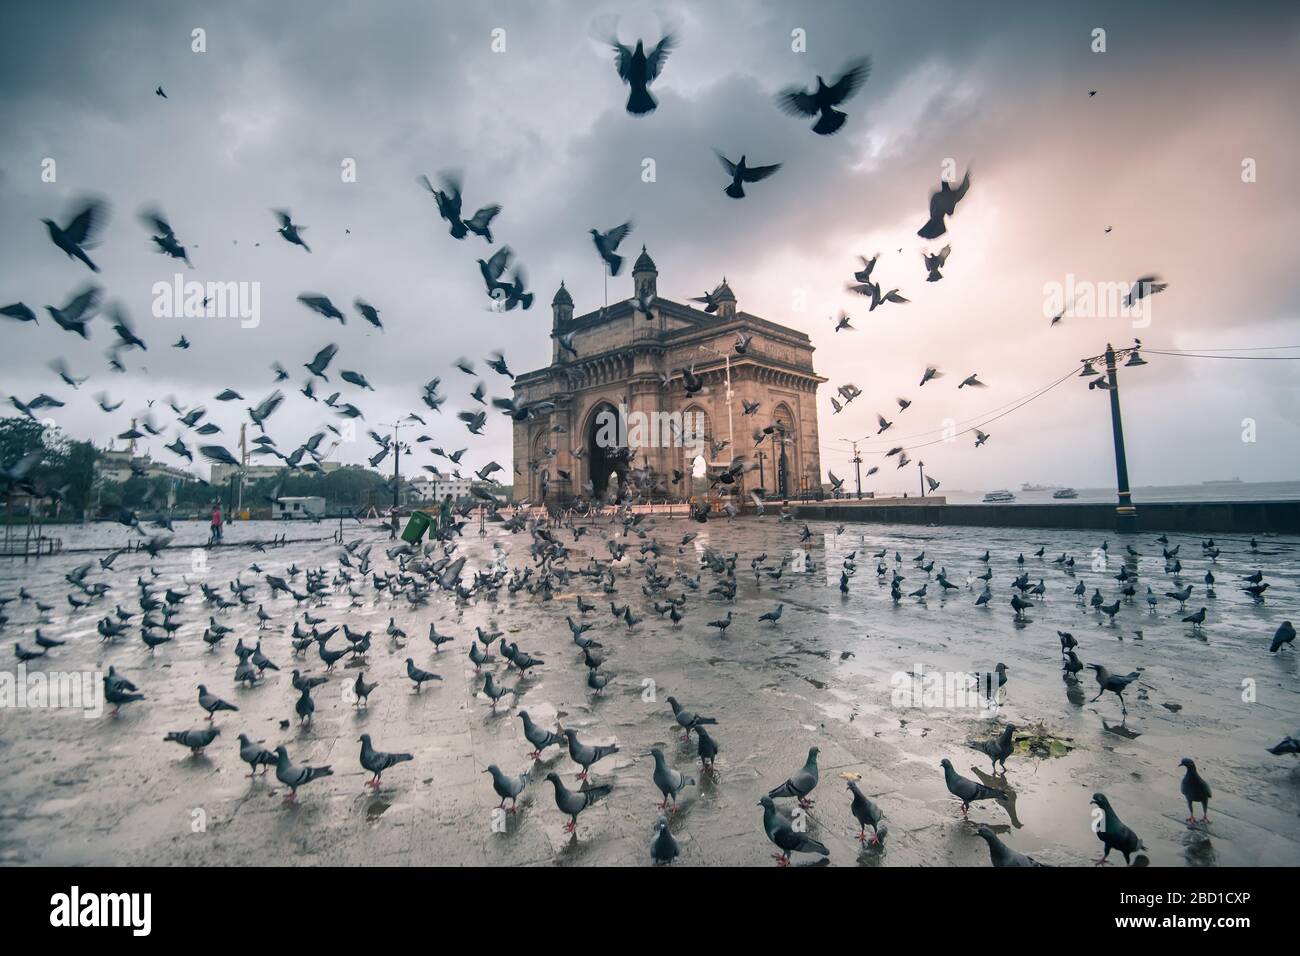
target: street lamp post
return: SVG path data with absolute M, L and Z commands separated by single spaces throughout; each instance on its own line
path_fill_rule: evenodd
M 920 485 L 921 497 L 926 497 L 926 488 L 924 472 L 924 463 L 918 460 L 918 468 L 920 476 Z
M 855 466 L 856 497 L 860 501 L 862 497 L 861 480 L 861 473 L 860 466 L 862 462 L 861 456 L 858 450 L 858 441 L 842 438 L 839 440 L 851 443 L 853 452 L 853 456 L 850 460 Z
M 1089 389 L 1099 388 L 1109 392 L 1117 481 L 1116 532 L 1126 534 L 1136 533 L 1138 529 L 1136 509 L 1132 502 L 1128 473 L 1117 378 L 1117 358 L 1129 355 L 1126 367 L 1136 367 L 1147 364 L 1140 356 L 1140 341 L 1135 340 L 1135 346 L 1117 350 L 1108 343 L 1104 353 L 1084 360 L 1084 367 L 1080 374 L 1084 377 L 1098 376 L 1089 382 Z M 1094 369 L 1092 363 L 1105 360 L 1105 374 L 1104 378 Z
M 393 482 L 393 495 L 392 506 L 395 512 L 400 506 L 400 464 L 401 444 L 399 438 L 399 431 L 401 427 L 406 427 L 411 423 L 401 422 L 394 422 L 390 426 L 393 430 L 394 459 Z

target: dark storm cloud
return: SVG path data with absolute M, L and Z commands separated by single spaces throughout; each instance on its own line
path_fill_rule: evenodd
M 104 370 L 105 323 L 83 344 L 51 325 L 0 328 L 10 347 L 0 357 L 7 393 L 34 394 L 53 385 L 43 362 L 58 353 L 91 382 L 55 418 L 72 432 L 105 438 L 160 394 L 203 403 L 227 384 L 256 400 L 271 389 L 269 363 L 278 359 L 295 372 L 328 340 L 341 344 L 336 367 L 362 370 L 379 391 L 353 397 L 373 426 L 417 407 L 420 384 L 440 374 L 450 401 L 430 433 L 454 445 L 473 381 L 449 366 L 462 353 L 477 361 L 500 346 L 517 373 L 549 360 L 549 298 L 563 276 L 581 311 L 601 303 L 603 278 L 586 229 L 635 220 L 627 250 L 646 244 L 661 268 L 661 293 L 680 300 L 728 276 L 744 308 L 811 332 L 821 373 L 868 390 L 849 414 L 832 419 L 822 399 L 823 445 L 859 435 L 930 360 L 993 383 L 986 396 L 926 395 L 913 430 L 967 417 L 1028 391 L 1127 329 L 1073 321 L 1048 336 L 1041 286 L 1070 272 L 1110 281 L 1156 269 L 1172 282 L 1145 337 L 1169 344 L 1277 344 L 1297 327 L 1289 250 L 1297 131 L 1284 80 L 1297 49 L 1296 17 L 1280 4 L 1267 17 L 1239 17 L 1207 5 L 1103 5 L 1090 11 L 1058 11 L 1039 5 L 734 3 L 663 5 L 551 3 L 10 4 L 0 60 L 4 120 L 0 299 L 54 304 L 91 276 L 48 245 L 39 218 L 62 216 L 70 196 L 104 193 L 116 208 L 99 253 L 107 295 L 123 300 L 151 351 L 130 355 L 125 377 Z M 1207 370 L 1155 363 L 1133 384 L 1135 456 L 1155 481 L 1201 465 L 1184 451 L 1193 436 L 1161 428 L 1171 407 L 1217 432 L 1227 470 L 1276 475 L 1288 458 L 1281 438 L 1243 449 L 1235 424 L 1250 414 L 1295 434 L 1275 396 L 1290 383 L 1279 370 L 1228 384 Z M 970 485 L 1011 482 L 1036 455 L 1087 450 L 1070 481 L 1106 480 L 1106 440 L 1086 396 L 1063 388 L 998 429 L 998 456 L 964 447 L 936 449 Z M 152 318 L 151 285 L 176 273 L 175 262 L 152 253 L 135 211 L 156 200 L 192 251 L 194 279 L 261 282 L 262 324 Z M 452 241 L 415 176 L 461 168 L 468 206 L 503 204 L 493 232 L 523 260 L 538 302 L 529 313 L 489 314 L 473 260 L 489 251 L 481 240 Z M 873 56 L 873 76 L 849 105 L 845 131 L 825 139 L 776 109 L 772 96 L 786 85 L 809 85 L 863 53 Z M 954 252 L 942 283 L 925 286 L 915 234 L 946 156 L 974 167 L 975 187 L 951 225 Z M 631 118 L 603 36 L 655 39 L 666 24 L 682 38 L 654 89 L 661 106 L 650 118 Z M 882 272 L 915 301 L 873 313 L 841 290 L 859 254 L 880 251 Z M 294 300 L 304 289 L 325 293 L 342 307 L 358 294 L 381 309 L 387 332 L 378 334 L 351 312 L 346 329 L 310 313 Z M 785 167 L 740 203 L 728 199 L 714 149 Z M 294 441 L 330 417 L 292 391 L 272 430 Z M 269 210 L 285 206 L 306 227 L 311 256 L 279 239 Z M 509 459 L 509 423 L 492 415 L 480 458 Z M 854 338 L 833 335 L 827 317 L 840 307 L 865 315 Z M 128 403 L 110 419 L 88 399 L 100 387 Z M 1246 188 L 1238 179 L 1242 156 L 1260 157 L 1261 181 Z M 1088 52 L 1092 27 L 1107 28 L 1109 53 Z M 58 183 L 39 181 L 42 158 L 57 159 Z M 1224 335 L 1224 284 L 1232 286 L 1233 327 Z M 192 28 L 206 29 L 208 53 L 190 52 Z M 357 160 L 358 182 L 339 181 L 344 157 Z M 791 30 L 807 31 L 808 53 L 791 52 Z M 488 394 L 507 394 L 507 382 L 487 372 Z M 187 353 L 166 348 L 182 331 L 195 345 Z M 643 159 L 655 160 L 657 182 L 641 182 Z M 505 29 L 506 52 L 491 52 L 493 29 Z M 610 281 L 611 297 L 627 294 L 627 276 Z M 807 312 L 792 307 L 798 289 L 808 293 Z M 233 430 L 242 405 L 221 418 Z M 341 452 L 360 461 L 365 443 Z

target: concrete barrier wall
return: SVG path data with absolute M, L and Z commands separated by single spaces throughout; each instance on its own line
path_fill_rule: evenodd
M 840 501 L 830 505 L 815 503 L 792 503 L 789 508 L 801 520 L 968 526 L 1068 528 L 1107 530 L 1115 529 L 1115 505 L 1107 503 L 1035 504 L 939 504 L 911 505 Z M 1136 505 L 1139 531 L 1206 533 L 1262 534 L 1271 533 L 1300 534 L 1300 501 L 1225 501 L 1221 502 L 1167 502 Z

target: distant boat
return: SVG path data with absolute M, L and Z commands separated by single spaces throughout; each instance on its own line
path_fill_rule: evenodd
M 1219 480 L 1203 481 L 1201 486 L 1220 486 L 1242 484 L 1242 480 L 1238 477 L 1234 477 L 1230 479 Z
M 1011 502 L 1015 501 L 1015 495 L 1009 491 L 1005 490 L 997 490 L 986 493 L 983 499 L 983 503 L 992 503 Z
M 1073 499 L 1078 498 L 1079 494 L 1075 489 L 1066 487 L 1068 488 L 1062 488 L 1054 492 L 1052 496 L 1055 499 Z

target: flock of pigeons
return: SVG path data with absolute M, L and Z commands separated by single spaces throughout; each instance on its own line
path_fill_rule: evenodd
M 421 546 L 401 543 L 387 549 L 385 565 L 372 561 L 372 545 L 359 538 L 339 548 L 334 568 L 290 566 L 282 575 L 266 572 L 255 561 L 245 572 L 257 578 L 256 584 L 235 578 L 226 590 L 206 584 L 162 588 L 154 582 L 160 572 L 141 564 L 133 587 L 134 601 L 109 596 L 121 591 L 121 581 L 95 580 L 95 565 L 106 576 L 124 553 L 158 558 L 170 544 L 169 535 L 146 533 L 141 515 L 127 507 L 116 517 L 143 539 L 137 544 L 76 568 L 66 576 L 66 600 L 73 614 L 95 614 L 97 634 L 106 645 L 118 645 L 136 633 L 148 654 L 164 653 L 186 624 L 183 608 L 201 603 L 207 618 L 201 637 L 212 651 L 210 681 L 220 681 L 220 649 L 234 636 L 233 675 L 221 683 L 248 688 L 271 682 L 281 691 L 292 691 L 292 707 L 299 722 L 308 724 L 316 711 L 312 693 L 335 678 L 335 666 L 345 659 L 366 663 L 375 640 L 403 647 L 411 640 L 396 622 L 398 609 L 423 607 L 436 598 L 462 605 L 525 593 L 547 603 L 561 590 L 598 591 L 608 598 L 613 627 L 634 630 L 643 620 L 629 603 L 615 604 L 620 574 L 626 581 L 630 566 L 626 552 L 636 546 L 632 560 L 642 565 L 642 615 L 657 614 L 679 627 L 692 605 L 716 600 L 727 606 L 736 599 L 738 555 L 705 548 L 694 578 L 679 566 L 669 575 L 660 570 L 660 560 L 675 549 L 650 534 L 654 523 L 625 505 L 614 510 L 606 537 L 607 558 L 591 555 L 583 567 L 570 565 L 571 549 L 562 539 L 567 530 L 575 544 L 593 528 L 574 519 L 600 512 L 598 503 L 579 501 L 567 516 L 540 517 L 518 508 L 507 519 L 491 492 L 476 487 L 475 493 L 488 521 L 499 523 L 505 531 L 526 536 L 531 565 L 509 568 L 501 551 L 494 562 L 465 579 L 466 557 L 457 541 L 474 505 L 463 505 L 451 526 L 434 531 L 438 541 Z M 481 696 L 493 712 L 506 697 L 513 701 L 535 764 L 551 746 L 566 752 L 577 779 L 572 788 L 555 769 L 546 774 L 558 811 L 569 819 L 565 829 L 575 833 L 581 812 L 613 792 L 613 784 L 591 782 L 593 768 L 620 748 L 581 739 L 572 728 L 539 726 L 520 705 L 532 670 L 547 661 L 480 627 L 466 650 L 476 673 L 482 675 Z M 786 866 L 795 852 L 828 856 L 829 849 L 808 833 L 803 813 L 785 814 L 777 807 L 777 800 L 795 800 L 802 810 L 811 806 L 818 782 L 817 747 L 812 747 L 804 765 L 760 799 L 763 832 L 776 848 L 778 862 Z M 127 355 L 148 350 L 120 303 L 104 301 L 104 290 L 94 283 L 72 292 L 64 305 L 44 307 L 54 324 L 81 340 L 89 340 L 92 320 L 103 311 L 114 337 L 107 345 L 108 368 L 125 373 Z M 252 455 L 280 461 L 287 472 L 320 472 L 330 434 L 341 437 L 340 425 L 331 421 L 300 443 L 280 445 L 267 432 L 267 424 L 286 399 L 279 386 L 291 378 L 289 370 L 278 361 L 272 365 L 272 391 L 264 398 L 245 406 L 249 421 L 258 431 Z M 788 113 L 814 120 L 813 133 L 831 135 L 844 127 L 848 116 L 839 108 L 859 90 L 870 74 L 869 60 L 852 62 L 831 84 L 819 76 L 814 89 L 790 88 L 778 95 L 778 105 Z M 358 397 L 374 388 L 360 370 L 335 368 L 339 345 L 330 342 L 299 366 L 308 373 L 299 391 L 306 401 L 322 403 L 338 420 L 364 418 Z M 431 195 L 452 239 L 462 241 L 473 235 L 494 246 L 493 225 L 502 208 L 496 203 L 465 207 L 461 176 L 444 172 L 436 184 L 425 176 L 418 181 Z M 166 399 L 178 426 L 172 441 L 163 447 L 190 464 L 196 454 L 209 462 L 240 466 L 240 460 L 215 437 L 223 432 L 200 403 L 186 405 Z M 654 759 L 650 782 L 662 798 L 648 849 L 655 862 L 670 862 L 681 854 L 670 821 L 679 795 L 697 779 L 673 765 L 660 747 L 653 747 L 646 754 Z M 618 75 L 629 88 L 627 111 L 642 116 L 657 108 L 650 89 L 676 42 L 670 33 L 648 52 L 639 40 L 633 50 L 615 41 Z M 91 256 L 108 215 L 108 203 L 94 198 L 74 208 L 63 223 L 44 219 L 50 242 L 65 255 L 97 274 L 101 271 Z M 490 307 L 497 311 L 528 310 L 534 302 L 523 269 L 508 245 L 502 245 L 488 258 L 477 261 Z M 331 767 L 294 765 L 284 744 L 269 749 L 245 733 L 239 735 L 239 757 L 249 766 L 250 775 L 275 769 L 275 777 L 286 789 L 286 801 L 295 801 L 299 789 L 333 774 Z M 604 643 L 589 635 L 597 626 L 588 616 L 603 612 L 579 593 L 566 620 L 592 695 L 601 695 L 617 676 L 609 671 Z M 925 601 L 932 583 L 942 594 L 960 588 L 923 553 L 912 559 L 919 584 L 905 593 L 902 554 L 895 552 L 892 570 L 884 550 L 875 553 L 877 579 L 888 582 L 892 602 Z M 1119 589 L 1108 603 L 1097 586 L 1090 599 L 1081 579 L 1073 592 L 1081 604 L 1087 599 L 1100 618 L 1112 624 L 1121 607 L 1144 599 L 1153 615 L 1162 599 L 1148 583 L 1143 596 L 1136 566 L 1138 554 L 1130 545 L 1115 578 Z M 222 733 L 217 714 L 237 713 L 239 708 L 201 684 L 196 689 L 197 705 L 206 715 L 205 726 L 166 732 L 165 739 L 198 755 Z M 40 625 L 57 608 L 22 586 L 17 596 L 0 596 L 0 629 L 9 621 L 6 608 L 15 600 L 36 610 L 31 647 L 15 642 L 14 654 L 22 663 L 39 663 L 66 642 L 42 635 Z M 693 737 L 701 774 L 716 773 L 715 759 L 720 750 L 715 718 L 701 715 L 669 696 L 673 720 L 688 743 Z M 958 185 L 944 181 L 931 197 L 928 217 L 916 234 L 927 242 L 941 237 L 970 185 L 969 170 Z M 510 397 L 487 400 L 486 384 L 479 380 L 469 396 L 482 410 L 461 412 L 458 417 L 471 435 L 482 436 L 489 407 L 517 421 L 548 411 L 545 407 L 518 407 Z M 1116 849 L 1128 860 L 1143 847 L 1141 839 L 1120 820 L 1106 795 L 1097 792 L 1092 799 L 1105 818 L 1097 834 L 1104 847 L 1101 863 Z M 848 779 L 849 809 L 862 842 L 881 845 L 889 832 L 882 811 L 853 779 Z M 354 631 L 345 623 L 331 623 L 329 606 L 361 607 L 366 600 L 388 602 L 394 611 L 382 636 Z M 139 215 L 154 251 L 192 266 L 190 252 L 160 209 L 151 206 Z M 947 758 L 941 764 L 947 789 L 959 802 L 963 817 L 976 802 L 1007 798 L 1004 789 L 960 776 Z M 1016 559 L 1018 574 L 1011 585 L 1010 605 L 1018 625 L 1028 624 L 1028 615 L 1047 592 L 1043 577 L 1032 580 L 1023 554 Z M 864 258 L 848 289 L 869 299 L 869 310 L 908 302 L 897 287 L 887 289 L 872 276 L 879 257 Z M 782 164 L 751 165 L 744 154 L 735 162 L 718 152 L 729 179 L 724 192 L 738 201 L 746 196 L 744 185 L 758 183 L 777 173 Z M 360 735 L 358 762 L 371 777 L 366 785 L 379 789 L 383 774 L 414 758 L 411 754 L 379 751 L 368 733 Z M 509 812 L 532 779 L 532 769 L 512 774 L 493 764 L 485 769 L 501 810 Z M 150 692 L 110 666 L 103 683 L 104 699 L 116 708 L 148 701 Z M 627 222 L 608 230 L 590 229 L 594 247 L 613 276 L 619 274 L 624 260 L 617 250 L 633 229 Z M 1181 792 L 1193 820 L 1193 804 L 1201 805 L 1203 823 L 1207 823 L 1211 789 L 1191 759 L 1184 759 Z M 4 485 L 59 499 L 65 489 L 41 487 L 29 477 L 40 456 L 3 464 Z M 1163 599 L 1177 601 L 1181 610 L 1195 588 L 1182 580 L 1178 549 L 1160 539 L 1170 583 Z M 1113 693 L 1126 714 L 1125 689 L 1142 678 L 1141 670 L 1122 675 L 1093 662 L 1098 694 Z M 1011 849 L 986 825 L 977 830 L 986 843 L 995 866 L 1032 866 L 1043 865 Z M 1016 754 L 1015 726 L 1007 725 L 998 735 L 975 746 L 1006 774 L 1006 760 Z M 348 315 L 325 294 L 304 291 L 297 300 L 326 321 L 346 325 Z M 395 674 L 368 681 L 369 663 L 349 679 L 355 706 L 363 708 L 382 685 L 390 685 Z M 274 210 L 278 236 L 285 242 L 312 253 L 303 236 L 306 229 L 286 210 Z M 12 395 L 9 401 L 18 412 L 36 420 L 38 413 L 64 406 L 64 400 L 43 392 L 28 401 Z M 129 429 L 117 433 L 120 440 L 163 436 L 166 427 L 153 420 L 153 401 Z M 1078 656 L 1079 642 L 1070 633 L 1060 632 L 1064 679 L 1074 682 L 1084 667 Z M 272 655 L 316 656 L 320 672 L 294 669 L 286 687 Z M 416 664 L 414 655 L 405 657 L 404 673 L 415 695 L 426 685 L 442 681 L 442 676 Z M 938 282 L 953 248 L 947 243 L 937 251 L 921 250 L 928 282 Z M 765 553 L 750 560 L 755 580 L 778 582 L 789 570 L 784 560 L 772 567 Z M 984 582 L 975 604 L 987 607 L 993 599 L 990 555 L 984 554 L 982 575 L 968 575 L 967 587 Z M 416 440 L 449 462 L 457 476 L 466 447 L 448 453 L 426 432 Z M 381 311 L 357 295 L 352 308 L 365 324 L 382 332 Z M 21 301 L 0 308 L 0 315 L 20 323 L 37 323 L 37 313 Z M 437 413 L 446 397 L 440 394 L 441 379 L 435 377 L 421 388 L 421 403 Z M 73 375 L 65 358 L 53 359 L 51 368 L 64 385 L 76 390 L 87 380 Z M 369 463 L 375 467 L 396 448 L 396 438 L 370 431 L 377 448 Z M 750 466 L 738 457 L 729 468 L 712 479 L 714 486 L 733 485 Z M 262 648 L 262 634 L 285 630 L 284 602 L 293 606 L 292 628 L 278 636 L 270 654 Z M 863 392 L 849 382 L 830 400 L 836 414 Z M 1295 630 L 1285 621 L 1274 636 L 1270 649 L 1275 652 L 1294 644 Z M 856 571 L 856 551 L 844 559 L 838 589 L 847 594 Z M 986 678 L 992 694 L 1002 694 L 1010 668 L 1001 663 Z M 1241 585 L 1260 602 L 1269 585 L 1258 571 Z M 1161 291 L 1165 286 L 1149 276 L 1134 285 L 1136 298 Z M 514 380 L 502 353 L 488 357 L 486 365 L 503 378 Z M 435 657 L 443 645 L 456 639 L 430 625 L 428 636 Z M 331 371 L 353 392 L 334 391 L 323 399 L 316 394 L 321 384 L 331 385 Z M 1275 754 L 1300 754 L 1300 741 L 1290 736 L 1269 750 Z M 707 624 L 724 636 L 735 620 L 731 609 Z M 784 605 L 779 603 L 755 623 L 779 627 Z M 653 476 L 629 467 L 632 489 L 648 488 Z M 687 393 L 704 387 L 692 369 L 680 370 Z M 228 387 L 212 398 L 219 403 L 247 401 L 242 394 Z M 1181 619 L 1199 629 L 1207 619 L 1208 605 Z M 103 390 L 95 398 L 106 415 L 121 407 Z M 1052 563 L 1064 574 L 1073 575 L 1074 559 L 1064 553 Z M 159 530 L 172 531 L 170 517 L 159 507 L 152 521 Z M 714 311 L 724 283 L 698 300 Z M 957 388 L 980 388 L 985 384 L 974 373 L 961 380 Z M 1212 565 L 1220 552 L 1213 542 L 1205 542 L 1202 555 Z M 702 524 L 710 519 L 708 504 L 694 508 L 692 519 Z M 474 472 L 484 481 L 501 468 L 495 461 Z M 1203 579 L 1207 598 L 1213 598 L 1214 574 L 1208 566 Z M 477 377 L 472 363 L 461 358 L 454 367 L 469 377 Z M 936 367 L 926 367 L 919 386 L 942 376 Z M 852 330 L 851 319 L 843 313 L 836 321 L 835 331 Z M 909 460 L 903 448 L 890 450 L 901 469 Z M 424 416 L 411 411 L 404 421 L 427 427 Z M 697 536 L 694 532 L 683 535 L 675 547 L 679 552 Z M 780 425 L 755 430 L 756 445 Z M 895 423 L 878 414 L 879 436 Z M 560 336 L 560 346 L 576 354 L 572 337 Z M 219 616 L 240 615 L 240 624 L 221 623 Z M 183 335 L 170 347 L 185 350 L 190 344 Z M 912 405 L 911 399 L 898 398 L 899 414 Z M 734 349 L 741 354 L 749 342 L 740 335 Z M 975 428 L 977 448 L 990 436 Z M 844 482 L 831 473 L 831 483 L 838 491 Z M 1032 558 L 1041 563 L 1048 561 L 1041 548 Z M 813 534 L 805 524 L 800 541 L 807 541 Z M 638 301 L 638 306 L 648 315 L 652 303 Z M 705 572 L 714 578 L 711 586 L 700 580 Z M 735 517 L 734 505 L 724 507 L 727 517 Z M 110 600 L 115 602 L 113 609 L 99 613 Z M 761 515 L 764 503 L 755 498 Z
M 188 623 L 210 650 L 207 682 L 196 687 L 196 703 L 206 718 L 200 727 L 168 731 L 164 738 L 198 755 L 215 742 L 222 728 L 216 717 L 240 709 L 210 688 L 276 686 L 302 725 L 311 725 L 315 690 L 334 681 L 341 661 L 356 674 L 341 680 L 359 711 L 401 675 L 395 672 L 372 677 L 384 661 L 402 659 L 411 695 L 444 677 L 419 665 L 397 616 L 440 601 L 457 607 L 529 599 L 558 619 L 557 592 L 575 592 L 572 606 L 564 599 L 563 615 L 591 695 L 601 696 L 618 676 L 608 668 L 614 631 L 632 634 L 648 615 L 658 615 L 676 629 L 693 609 L 725 605 L 727 614 L 706 623 L 724 637 L 735 620 L 739 556 L 704 547 L 693 577 L 681 557 L 699 533 L 662 543 L 653 518 L 626 505 L 610 510 L 608 523 L 597 523 L 599 512 L 552 514 L 526 510 L 491 516 L 504 533 L 524 536 L 530 562 L 512 567 L 499 537 L 490 563 L 468 574 L 462 520 L 434 530 L 427 544 L 395 543 L 379 559 L 363 536 L 339 546 L 334 567 L 264 569 L 256 560 L 225 589 L 204 582 L 161 585 L 152 563 L 168 546 L 153 539 L 81 565 L 65 575 L 72 615 L 93 615 L 106 652 L 119 654 L 136 634 L 148 656 L 166 652 Z M 466 651 L 484 708 L 493 712 L 509 697 L 535 767 L 553 746 L 568 757 L 576 777 L 571 787 L 556 768 L 545 775 L 568 832 L 575 833 L 581 813 L 614 791 L 614 783 L 592 781 L 593 770 L 620 746 L 581 738 L 574 729 L 537 723 L 524 705 L 533 671 L 548 661 L 494 631 L 477 626 Z M 808 830 L 807 810 L 819 781 L 817 746 L 810 749 L 805 764 L 761 798 L 762 827 L 783 866 L 794 853 L 830 854 Z M 947 789 L 958 801 L 964 819 L 973 803 L 1007 800 L 1007 760 L 1018 754 L 1015 725 L 1007 724 L 995 737 L 970 744 L 990 759 L 993 776 L 974 781 L 958 774 L 948 758 L 941 763 Z M 875 576 L 894 602 L 925 602 L 932 583 L 944 594 L 962 589 L 924 551 L 913 557 L 906 576 L 902 554 L 874 552 Z M 681 853 L 670 823 L 679 797 L 698 777 L 672 763 L 661 747 L 650 747 L 652 785 L 662 797 L 649 848 L 656 862 L 670 862 Z M 1041 548 L 1029 558 L 1018 554 L 1009 602 L 1017 628 L 1031 624 L 1029 613 L 1044 599 L 1048 567 L 1068 580 L 1076 576 L 1073 556 L 1049 558 Z M 269 747 L 241 732 L 238 753 L 253 775 L 273 768 L 291 803 L 302 787 L 332 775 L 332 767 L 294 764 L 285 745 Z M 1089 601 L 1100 625 L 1113 627 L 1120 607 L 1143 600 L 1154 617 L 1162 600 L 1149 584 L 1139 592 L 1139 553 L 1129 544 L 1113 577 L 1117 591 L 1109 604 L 1097 584 Z M 668 696 L 673 722 L 700 761 L 698 774 L 717 774 L 718 720 Z M 22 586 L 16 596 L 0 596 L 0 629 L 10 621 L 6 609 L 15 600 L 34 610 L 32 647 L 14 644 L 16 658 L 37 666 L 66 643 L 40 632 L 58 607 Z M 849 810 L 863 843 L 881 847 L 889 831 L 884 812 L 848 773 Z M 1096 794 L 1104 863 L 1113 848 L 1128 860 L 1143 847 L 1102 792 Z M 757 587 L 791 587 L 790 578 L 816 570 L 810 553 L 801 568 L 762 553 L 749 560 Z M 378 790 L 384 773 L 414 758 L 411 754 L 378 750 L 369 734 L 359 736 L 358 762 Z M 511 813 L 535 771 L 509 772 L 494 764 L 485 768 L 500 811 Z M 103 680 L 104 700 L 117 710 L 149 700 L 151 691 L 111 666 Z M 1163 597 L 1183 608 L 1197 586 L 1184 581 L 1179 548 L 1159 538 L 1169 583 Z M 1180 789 L 1194 823 L 1193 804 L 1199 804 L 1207 826 L 1211 788 L 1189 757 Z M 1097 696 L 1114 693 L 1126 715 L 1125 690 L 1143 677 L 1141 668 L 1124 675 L 1094 662 Z M 359 632 L 346 623 L 348 610 L 386 603 L 391 615 L 383 633 Z M 1008 847 L 991 828 L 980 826 L 994 866 L 1042 865 Z M 1081 670 L 1080 641 L 1068 632 L 1058 632 L 1064 681 L 1075 685 Z M 994 671 L 972 676 L 991 701 L 1003 697 L 1012 669 L 1000 661 Z M 982 554 L 982 574 L 967 573 L 966 590 L 983 583 L 975 605 L 989 608 L 994 574 L 991 555 Z M 1204 597 L 1213 602 L 1218 545 L 1202 541 Z M 856 549 L 842 557 L 839 590 L 846 595 L 858 570 Z M 462 640 L 428 625 L 431 659 L 438 659 L 444 645 Z M 1239 586 L 1261 603 L 1269 584 L 1257 570 Z M 110 575 L 123 555 L 136 562 L 134 586 Z M 1269 647 L 1275 653 L 1293 644 L 1296 630 L 1285 621 Z M 641 614 L 630 600 L 617 604 L 621 584 L 634 586 L 640 576 Z M 780 627 L 784 602 L 756 619 L 755 627 Z M 1272 754 L 1300 754 L 1299 733 L 1270 748 Z M 1209 615 L 1204 607 L 1181 619 L 1199 630 Z M 604 611 L 583 593 L 606 597 L 611 618 L 598 630 Z M 603 548 L 575 549 L 587 535 L 605 538 Z M 266 555 L 288 544 L 280 539 L 254 547 Z M 199 621 L 183 619 L 184 608 L 201 604 Z M 1071 592 L 1084 605 L 1088 589 L 1080 579 Z M 787 816 L 776 802 L 793 799 L 800 809 Z M 810 541 L 813 530 L 804 524 L 795 545 Z M 123 586 L 134 591 L 134 601 L 114 596 Z M 235 642 L 228 666 L 221 663 L 230 640 Z M 1036 584 L 1026 565 L 1044 568 Z M 904 595 L 905 579 L 922 582 Z

